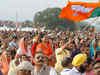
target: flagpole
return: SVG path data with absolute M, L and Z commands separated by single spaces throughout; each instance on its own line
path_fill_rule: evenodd
M 17 33 L 18 23 L 18 15 L 16 11 L 16 31 Z

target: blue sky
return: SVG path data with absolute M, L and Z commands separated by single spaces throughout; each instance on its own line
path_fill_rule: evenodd
M 18 20 L 21 21 L 26 20 L 27 19 L 32 20 L 34 15 L 37 11 L 40 11 L 49 7 L 51 8 L 54 7 L 58 7 L 62 8 L 66 5 L 67 1 L 68 0 L 0 0 L 0 19 L 5 20 L 11 19 L 9 20 L 15 20 L 16 12 L 18 13 L 18 18 L 19 16 Z M 82 1 L 84 0 L 72 0 L 73 1 Z M 89 0 L 88 1 L 97 1 L 99 0 Z M 83 1 L 87 1 L 87 0 L 85 0 Z

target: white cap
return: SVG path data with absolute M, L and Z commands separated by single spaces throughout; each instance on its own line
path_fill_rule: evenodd
M 34 68 L 30 62 L 28 61 L 24 61 L 20 63 L 16 68 L 17 71 L 22 70 L 33 70 Z

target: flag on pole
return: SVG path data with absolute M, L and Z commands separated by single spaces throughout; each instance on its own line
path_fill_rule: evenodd
M 100 16 L 100 1 L 96 2 L 98 3 L 88 2 L 82 2 L 82 0 L 79 2 L 79 0 L 78 1 L 78 2 L 73 1 L 75 2 L 72 1 L 68 1 L 68 2 L 67 6 L 63 8 L 59 16 L 59 18 L 65 18 L 72 21 L 76 22 L 84 20 L 89 18 L 92 17 Z M 85 0 L 83 0 L 83 1 L 84 1 Z

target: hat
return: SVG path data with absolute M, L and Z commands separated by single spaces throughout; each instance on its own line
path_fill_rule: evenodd
M 87 59 L 87 55 L 85 54 L 80 54 L 76 55 L 73 59 L 72 64 L 74 66 L 79 66 L 84 63 Z
M 28 61 L 24 61 L 20 63 L 16 68 L 17 71 L 22 70 L 33 70 L 34 68 L 30 62 Z

